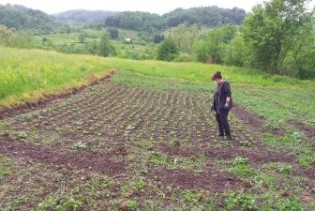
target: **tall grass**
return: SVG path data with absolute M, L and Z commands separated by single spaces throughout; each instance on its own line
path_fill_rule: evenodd
M 109 72 L 110 68 L 106 62 L 98 57 L 88 56 L 66 55 L 58 53 L 39 50 L 20 50 L 0 47 L 0 106 L 4 107 L 11 106 L 20 101 L 36 100 L 36 99 L 53 93 L 60 92 L 67 89 L 86 85 L 91 81 L 96 79 L 102 77 Z
M 167 81 L 159 85 L 177 83 L 171 79 L 182 80 L 181 85 L 189 83 L 192 89 L 198 87 L 202 89 L 208 89 L 210 79 L 210 75 L 217 70 L 221 71 L 228 80 L 235 86 L 262 86 L 291 88 L 315 89 L 315 85 L 314 81 L 303 81 L 291 78 L 279 76 L 270 76 L 260 72 L 244 68 L 231 67 L 196 63 L 170 63 L 155 61 L 140 61 L 112 58 L 104 58 L 95 56 L 69 55 L 49 51 L 39 50 L 29 50 L 15 49 L 0 47 L 0 107 L 7 107 L 22 101 L 36 100 L 42 96 L 60 92 L 63 90 L 88 84 L 92 81 L 105 75 L 111 70 L 122 70 L 126 72 L 159 78 L 160 82 Z M 141 80 L 136 83 L 142 84 Z
M 260 86 L 280 87 L 289 88 L 300 88 L 315 89 L 315 85 L 314 81 L 304 81 L 284 76 L 272 76 L 259 71 L 255 71 L 251 69 L 227 66 L 197 63 L 171 63 L 156 61 L 142 61 L 126 60 L 111 58 L 107 59 L 113 68 L 120 70 L 126 70 L 130 72 L 165 78 L 181 79 L 193 82 L 208 84 L 210 81 L 210 76 L 216 71 L 221 71 L 227 80 L 239 86 L 249 86 L 247 85 Z

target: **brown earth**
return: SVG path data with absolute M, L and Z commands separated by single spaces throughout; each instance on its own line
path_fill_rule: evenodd
M 200 154 L 204 154 L 208 157 L 212 159 L 220 159 L 229 160 L 233 159 L 238 156 L 243 157 L 248 159 L 249 163 L 258 164 L 273 162 L 296 163 L 296 157 L 293 155 L 288 155 L 290 154 L 274 151 L 269 151 L 269 149 L 255 149 L 257 148 L 244 149 L 232 148 L 228 146 L 226 149 L 203 149 L 205 150 L 194 148 L 183 148 L 176 146 L 168 146 L 164 144 L 157 147 L 157 150 L 166 153 L 170 155 L 191 156 L 196 157 L 200 155 Z
M 311 127 L 312 126 L 307 125 L 304 123 L 297 120 L 292 120 L 288 121 L 289 123 L 290 124 L 297 128 L 303 132 L 304 132 L 307 138 L 310 139 L 315 139 L 315 128 Z
M 236 117 L 242 120 L 246 125 L 250 125 L 252 127 L 261 129 L 264 128 L 265 124 L 264 120 L 258 117 L 259 116 L 255 114 L 246 110 L 240 106 L 236 104 L 233 107 L 232 111 L 235 116 L 236 114 Z
M 296 166 L 298 158 L 287 153 L 271 149 L 255 136 L 264 131 L 265 122 L 255 114 L 249 112 L 237 105 L 233 109 L 233 113 L 247 128 L 241 130 L 237 138 L 241 140 L 246 138 L 241 132 L 247 133 L 254 138 L 252 145 L 246 148 L 235 142 L 227 142 L 223 143 L 215 141 L 211 138 L 216 131 L 214 119 L 211 115 L 206 102 L 208 95 L 183 94 L 179 92 L 170 91 L 164 92 L 126 87 L 111 83 L 104 79 L 104 83 L 100 83 L 90 90 L 82 88 L 69 94 L 34 105 L 0 113 L 0 119 L 11 117 L 23 113 L 31 113 L 30 117 L 16 117 L 10 124 L 10 129 L 14 132 L 19 131 L 28 132 L 28 137 L 22 140 L 12 140 L 8 137 L 0 137 L 0 154 L 5 154 L 20 160 L 41 162 L 57 169 L 102 173 L 111 177 L 127 179 L 133 176 L 129 175 L 130 160 L 137 156 L 133 151 L 137 141 L 150 140 L 153 146 L 144 146 L 141 150 L 158 151 L 171 155 L 177 155 L 193 159 L 205 154 L 208 164 L 216 160 L 231 160 L 238 156 L 247 158 L 249 163 L 256 167 L 265 163 L 275 162 L 286 163 Z M 203 189 L 222 193 L 228 190 L 251 189 L 251 184 L 241 180 L 235 175 L 230 174 L 224 171 L 224 167 L 208 166 L 199 173 L 192 170 L 170 169 L 163 167 L 152 167 L 147 162 L 148 172 L 144 177 L 155 184 L 159 184 L 164 187 L 171 186 L 187 189 Z M 298 175 L 304 175 L 315 180 L 315 166 L 307 169 L 300 167 L 294 169 Z M 71 149 L 77 141 L 83 141 L 87 146 L 86 150 L 73 153 Z M 69 101 L 65 100 L 65 104 L 59 104 L 58 101 L 73 94 L 79 95 Z M 124 163 L 115 159 L 123 155 Z M 281 135 L 282 131 L 271 131 L 277 135 Z M 41 108 L 37 114 L 30 112 Z M 36 136 L 32 135 L 32 131 L 39 132 Z M 135 197 L 142 194 L 134 191 Z M 45 140 L 51 134 L 53 138 Z M 152 196 L 157 192 L 152 191 Z M 234 126 L 239 122 L 233 122 Z
M 238 118 L 242 120 L 245 124 L 254 129 L 253 132 L 259 133 L 268 132 L 269 132 L 276 136 L 281 136 L 285 133 L 284 132 L 281 128 L 273 129 L 266 129 L 265 124 L 266 126 L 265 120 L 261 118 L 256 114 L 252 112 L 248 111 L 240 106 L 241 105 L 234 105 L 233 109 L 232 110 L 233 114 Z
M 38 162 L 44 163 L 54 167 L 58 169 L 79 170 L 92 171 L 103 173 L 109 176 L 115 177 L 119 177 L 124 175 L 125 171 L 125 167 L 123 163 L 116 162 L 112 161 L 112 155 L 109 154 L 105 155 L 96 155 L 84 152 L 75 153 L 75 154 L 68 151 L 64 151 L 61 149 L 55 149 L 55 150 L 37 146 L 28 145 L 22 142 L 15 141 L 11 140 L 7 137 L 0 137 L 0 153 L 9 155 L 15 158 L 26 161 L 34 160 Z
M 224 190 L 232 188 L 233 189 L 243 188 L 246 187 L 250 187 L 250 184 L 244 182 L 240 180 L 235 176 L 229 175 L 225 172 L 221 172 L 218 170 L 210 170 L 207 172 L 198 173 L 190 171 L 184 170 L 172 170 L 161 167 L 156 167 L 158 168 L 153 168 L 149 169 L 148 178 L 156 181 L 157 182 L 161 182 L 163 185 L 168 184 L 173 185 L 177 187 L 189 189 L 196 189 L 200 188 L 203 189 L 212 190 L 216 192 L 224 192 Z

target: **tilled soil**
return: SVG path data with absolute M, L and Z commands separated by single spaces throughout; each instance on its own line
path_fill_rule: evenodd
M 162 184 L 166 184 L 173 185 L 177 187 L 189 189 L 197 189 L 199 188 L 212 190 L 216 192 L 223 192 L 227 189 L 237 189 L 246 187 L 250 184 L 247 184 L 233 175 L 228 175 L 223 171 L 221 172 L 216 169 L 210 170 L 206 172 L 198 173 L 190 171 L 184 170 L 172 170 L 159 167 L 159 168 L 150 169 L 150 170 L 147 176 L 152 179 L 158 182 L 162 182 Z
M 305 124 L 305 123 L 295 120 L 291 120 L 288 122 L 300 130 L 305 133 L 305 134 L 308 139 L 311 139 L 315 140 L 315 128 L 314 128 L 310 126 Z M 314 145 L 315 147 L 315 142 Z
M 118 200 L 135 199 L 140 201 L 151 200 L 156 202 L 161 210 L 168 208 L 172 203 L 177 206 L 186 208 L 193 205 L 188 202 L 183 202 L 177 199 L 175 188 L 192 191 L 204 191 L 215 200 L 224 200 L 222 196 L 213 193 L 223 194 L 233 191 L 240 191 L 257 192 L 256 188 L 251 178 L 241 177 L 228 171 L 224 165 L 219 164 L 223 162 L 229 163 L 238 157 L 245 158 L 250 166 L 258 171 L 263 166 L 267 164 L 293 165 L 295 174 L 290 176 L 300 176 L 306 178 L 306 182 L 301 183 L 301 187 L 311 179 L 315 177 L 314 166 L 310 168 L 298 167 L 296 156 L 270 148 L 258 138 L 257 134 L 261 133 L 265 122 L 239 106 L 234 106 L 231 118 L 231 125 L 234 130 L 234 142 L 224 142 L 216 138 L 216 125 L 214 117 L 209 108 L 209 93 L 190 93 L 174 91 L 159 91 L 150 89 L 125 87 L 106 80 L 98 84 L 79 91 L 69 97 L 48 103 L 37 108 L 31 108 L 8 112 L 2 116 L 1 126 L 2 130 L 0 138 L 0 154 L 8 156 L 12 159 L 41 163 L 53 168 L 71 171 L 83 171 L 87 174 L 94 173 L 109 177 L 118 183 L 112 186 L 100 182 L 108 192 L 96 191 L 93 203 L 86 199 L 82 210 L 93 209 L 94 204 L 115 204 Z M 154 151 L 162 154 L 156 157 L 155 163 L 149 158 Z M 166 191 L 170 194 L 168 198 L 160 198 L 160 191 Z M 86 192 L 76 191 L 79 199 L 87 197 Z M 94 191 L 97 187 L 88 185 L 85 191 Z M 192 166 L 193 162 L 200 162 L 200 166 Z M 14 190 L 11 190 L 12 200 L 14 199 Z M 314 188 L 313 181 L 307 185 Z M 2 204 L 0 190 L 0 206 L 8 203 Z M 178 164 L 176 157 L 182 162 Z M 57 195 L 54 191 L 50 195 Z M 186 161 L 190 166 L 185 166 Z M 147 181 L 144 186 L 142 181 Z M 16 205 L 16 210 L 21 207 Z
M 263 119 L 259 118 L 259 116 L 252 112 L 248 111 L 240 106 L 239 105 L 235 105 L 232 111 L 236 117 L 240 119 L 247 125 L 251 128 L 253 132 L 257 132 L 255 133 L 257 134 L 265 132 L 269 132 L 276 136 L 282 136 L 284 133 L 284 131 L 280 128 L 266 129 L 265 125 L 266 123 Z
M 9 155 L 20 160 L 27 161 L 31 160 L 47 164 L 56 168 L 57 169 L 80 170 L 100 172 L 113 177 L 125 175 L 124 174 L 126 171 L 123 163 L 112 161 L 112 155 L 108 154 L 109 155 L 96 155 L 84 152 L 77 153 L 73 153 L 59 149 L 55 150 L 46 148 L 39 146 L 29 145 L 21 142 L 13 141 L 9 139 L 4 137 L 0 137 L 1 146 L 0 147 L 0 153 L 3 154 Z
M 268 149 L 264 151 L 259 150 L 255 147 L 251 147 L 251 149 L 231 148 L 233 147 L 228 146 L 224 149 L 216 148 L 218 149 L 205 149 L 183 148 L 171 146 L 161 145 L 158 150 L 166 153 L 171 155 L 192 156 L 196 157 L 202 153 L 208 156 L 209 158 L 214 159 L 231 160 L 237 157 L 242 157 L 247 158 L 250 163 L 255 164 L 260 164 L 273 162 L 294 163 L 296 162 L 296 158 L 294 155 L 290 155 L 282 152 L 272 151 Z
M 232 111 L 238 118 L 243 120 L 245 124 L 249 125 L 254 128 L 258 128 L 263 129 L 265 124 L 264 120 L 258 117 L 259 116 L 255 114 L 246 110 L 238 105 L 234 105 L 232 109 L 233 109 Z

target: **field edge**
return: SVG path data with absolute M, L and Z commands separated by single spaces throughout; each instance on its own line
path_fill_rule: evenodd
M 80 92 L 89 87 L 97 84 L 108 79 L 112 78 L 116 71 L 117 70 L 112 69 L 106 70 L 100 73 L 91 73 L 81 80 L 74 83 L 70 83 L 57 87 L 50 88 L 39 90 L 35 90 L 27 94 L 27 96 L 14 96 L 1 100 L 0 101 L 0 120 L 10 116 L 15 115 L 21 112 L 25 112 L 31 109 L 34 109 L 45 106 L 53 101 L 63 98 L 68 97 L 71 95 L 80 93 Z

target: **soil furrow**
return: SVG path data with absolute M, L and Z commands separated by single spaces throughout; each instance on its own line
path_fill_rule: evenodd
M 85 152 L 73 153 L 67 151 L 59 150 L 55 149 L 55 150 L 37 146 L 28 145 L 22 142 L 13 141 L 6 137 L 0 137 L 0 153 L 9 155 L 15 158 L 28 161 L 32 160 L 54 166 L 61 169 L 79 170 L 83 170 L 93 172 L 100 172 L 112 177 L 124 175 L 125 171 L 125 165 L 120 162 L 112 161 L 113 155 L 109 154 L 105 155 L 96 155 L 90 154 Z

